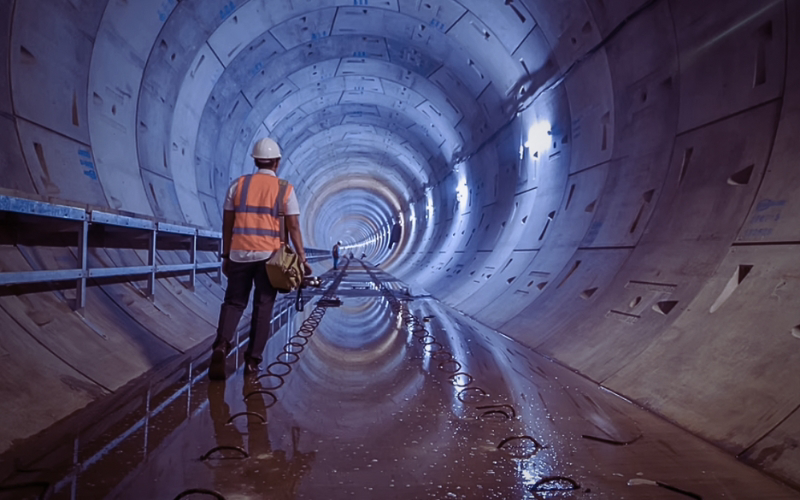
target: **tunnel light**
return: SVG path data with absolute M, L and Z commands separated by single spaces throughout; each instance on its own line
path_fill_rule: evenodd
M 533 124 L 529 129 L 527 139 L 523 147 L 527 148 L 532 153 L 542 152 L 549 149 L 551 141 L 551 124 L 545 120 Z
M 427 206 L 426 204 L 427 218 L 432 219 L 434 215 L 434 206 L 432 190 L 431 190 L 427 192 Z

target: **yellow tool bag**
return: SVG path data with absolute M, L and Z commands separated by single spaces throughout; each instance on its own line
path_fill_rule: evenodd
M 280 220 L 280 248 L 267 260 L 266 265 L 267 274 L 271 284 L 279 293 L 288 293 L 299 288 L 303 280 L 304 272 L 302 264 L 299 257 L 295 252 L 288 244 L 288 240 L 287 229 L 285 225 L 285 213 L 284 200 L 288 183 L 282 179 L 279 181 L 280 187 L 278 196 L 279 210 L 278 216 Z

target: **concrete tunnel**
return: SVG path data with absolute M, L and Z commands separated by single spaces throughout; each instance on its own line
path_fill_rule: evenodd
M 502 446 L 461 456 L 471 474 L 444 475 L 446 460 L 421 444 L 402 443 L 421 464 L 443 474 L 388 483 L 380 471 L 359 474 L 358 431 L 341 436 L 342 471 L 325 461 L 322 448 L 290 498 L 681 498 L 800 498 L 800 95 L 800 3 L 793 0 L 505 0 L 10 0 L 0 3 L 0 186 L 6 199 L 219 232 L 224 194 L 233 178 L 253 170 L 249 154 L 255 140 L 270 135 L 285 153 L 278 173 L 296 186 L 306 246 L 315 251 L 314 272 L 333 277 L 327 251 L 338 239 L 354 257 L 342 283 L 362 274 L 365 293 L 381 279 L 401 301 L 345 295 L 303 354 L 324 394 L 312 391 L 322 408 L 340 389 L 387 392 L 426 412 L 418 382 L 387 383 L 415 343 L 411 334 L 381 336 L 404 316 L 439 332 L 470 330 L 485 340 L 452 344 L 448 351 L 470 359 L 470 344 L 498 363 L 463 376 L 461 388 L 482 377 L 512 389 L 500 403 L 516 408 L 508 422 L 475 424 L 474 408 L 449 401 L 428 423 L 440 431 L 452 419 L 488 440 L 522 435 L 551 458 L 499 458 Z M 156 419 L 150 397 L 181 376 L 189 400 L 209 349 L 224 288 L 210 273 L 198 273 L 192 289 L 183 275 L 166 273 L 153 280 L 149 298 L 141 277 L 88 280 L 84 308 L 73 307 L 81 287 L 59 281 L 34 285 L 5 280 L 0 288 L 1 494 L 13 498 L 128 498 L 176 498 L 179 480 L 162 478 L 162 490 L 140 493 L 145 481 L 119 472 L 119 486 L 95 490 L 74 471 L 91 475 L 89 460 L 62 477 L 50 465 L 84 456 L 77 436 L 100 436 L 113 426 L 95 423 L 104 415 L 121 415 L 116 422 Z M 90 224 L 86 251 L 75 248 L 74 227 L 60 219 L 15 213 L 3 204 L 0 274 L 93 267 L 165 265 L 183 262 L 188 251 L 168 238 L 154 247 L 154 263 L 134 230 L 104 233 Z M 268 418 L 272 447 L 314 448 L 307 434 L 331 426 L 297 390 Z M 366 436 L 391 428 L 395 408 L 375 394 L 351 417 Z M 582 386 L 585 400 L 548 406 L 545 373 L 570 381 L 560 395 Z M 133 470 L 158 469 L 166 463 L 146 447 Z M 214 246 L 198 247 L 194 258 L 213 267 L 218 260 Z M 493 461 L 502 462 L 490 486 L 482 482 Z M 400 242 L 388 248 L 394 225 L 402 225 Z M 166 449 L 177 427 L 161 428 Z M 440 377 L 423 348 L 430 378 Z M 362 367 L 364 372 L 343 370 L 342 360 Z M 297 329 L 300 314 L 280 330 Z M 329 474 L 311 485 L 316 470 Z

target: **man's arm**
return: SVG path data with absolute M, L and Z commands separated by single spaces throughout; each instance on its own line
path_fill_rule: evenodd
M 305 253 L 301 231 L 299 225 L 299 215 L 285 215 L 285 221 L 293 247 L 295 251 L 304 265 L 306 275 L 311 275 L 313 271 L 307 261 Z
M 222 247 L 222 254 L 223 260 L 222 271 L 227 277 L 227 264 L 229 260 L 230 249 L 232 241 L 234 223 L 235 221 L 235 211 L 231 211 L 225 210 L 223 213 Z
M 223 213 L 223 219 L 222 242 L 223 246 L 222 251 L 222 255 L 226 257 L 230 254 L 230 249 L 232 241 L 234 223 L 235 221 L 235 211 L 231 211 L 225 210 Z

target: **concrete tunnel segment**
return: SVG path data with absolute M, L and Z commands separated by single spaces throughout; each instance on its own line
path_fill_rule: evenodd
M 800 5 L 793 1 L 625 1 L 567 0 L 554 6 L 532 0 L 513 0 L 502 6 L 479 0 L 383 1 L 290 0 L 178 2 L 174 1 L 13 1 L 0 5 L 0 142 L 1 187 L 20 196 L 134 214 L 219 229 L 221 202 L 230 179 L 248 170 L 248 150 L 258 137 L 271 134 L 285 147 L 284 175 L 297 185 L 309 247 L 329 248 L 338 238 L 403 280 L 783 480 L 800 485 L 800 457 L 795 440 L 800 428 L 800 280 L 800 172 L 800 25 Z M 90 288 L 87 308 L 80 316 L 68 308 L 69 290 L 1 295 L 4 412 L 0 450 L 31 436 L 202 343 L 212 335 L 222 289 L 206 277 L 192 294 L 174 278 L 159 279 L 156 302 L 141 297 L 136 284 L 114 283 Z M 50 268 L 76 259 L 70 248 L 1 245 L 3 272 Z M 89 257 L 97 262 L 141 264 L 141 251 L 97 247 Z M 390 252 L 386 236 L 397 219 L 404 223 L 403 241 Z M 169 262 L 177 257 L 166 250 L 159 257 Z

